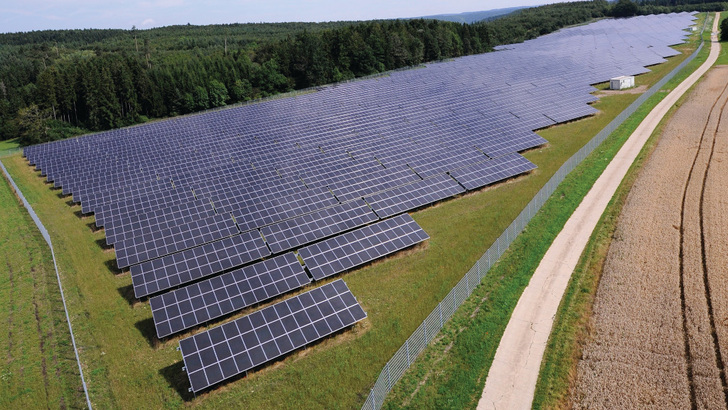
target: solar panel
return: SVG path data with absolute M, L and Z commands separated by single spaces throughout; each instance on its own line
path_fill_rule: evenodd
M 406 167 L 397 167 L 358 176 L 329 185 L 331 190 L 338 199 L 343 202 L 349 201 L 370 194 L 378 192 L 421 179 L 410 169 Z
M 314 280 L 320 280 L 400 250 L 401 250 L 430 238 L 408 214 L 404 214 L 310 245 L 298 251 Z
M 117 220 L 126 217 L 130 214 L 141 214 L 158 209 L 164 209 L 182 202 L 189 202 L 195 199 L 193 191 L 188 189 L 176 189 L 160 194 L 151 195 L 141 198 L 136 198 L 123 201 L 106 204 L 96 209 L 95 215 L 96 225 L 98 227 L 104 226 L 107 220 Z
M 104 229 L 107 244 L 111 245 L 117 242 L 159 231 L 183 224 L 210 217 L 215 215 L 215 211 L 211 204 L 204 200 L 198 200 L 191 202 L 185 202 L 168 208 L 151 211 L 147 213 L 136 215 L 132 215 L 117 221 L 108 221 Z
M 356 300 L 343 280 L 333 282 L 265 308 L 251 314 L 180 341 L 180 348 L 192 391 L 198 392 L 231 377 L 240 374 L 352 325 L 365 318 L 366 314 Z
M 287 250 L 355 228 L 379 219 L 362 199 L 342 204 L 296 218 L 262 228 L 261 232 L 273 253 L 278 253 Z
M 471 190 L 503 180 L 529 171 L 536 168 L 535 165 L 519 154 L 514 153 L 475 165 L 450 172 L 455 179 L 469 190 Z
M 201 281 L 167 293 L 150 298 L 150 304 L 158 337 L 162 338 L 169 335 L 231 313 L 282 294 L 310 283 L 311 281 L 296 256 L 291 252 L 209 279 Z
M 384 218 L 424 206 L 465 192 L 465 190 L 457 182 L 447 175 L 438 175 L 438 176 L 409 184 L 365 198 L 367 202 L 380 218 Z
M 174 253 L 239 233 L 238 228 L 230 215 L 215 215 L 211 217 L 181 225 L 118 242 L 114 244 L 118 268 L 123 268 L 146 261 Z
M 269 251 L 258 231 L 250 231 L 160 258 L 134 265 L 130 268 L 135 296 L 139 298 L 230 269 L 270 255 Z
M 242 209 L 237 209 L 232 212 L 235 217 L 238 224 L 243 231 L 253 229 L 287 219 L 318 210 L 338 203 L 327 187 L 321 187 L 319 188 L 313 188 L 303 192 L 266 202 L 261 203 Z

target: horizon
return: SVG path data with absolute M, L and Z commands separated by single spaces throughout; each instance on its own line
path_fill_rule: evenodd
M 268 2 L 244 0 L 233 4 L 227 0 L 217 0 L 195 3 L 188 0 L 134 0 L 130 3 L 119 0 L 110 0 L 100 5 L 91 0 L 58 0 L 51 3 L 40 0 L 29 0 L 13 7 L 0 6 L 0 21 L 3 34 L 50 30 L 101 29 L 122 29 L 129 30 L 134 27 L 139 30 L 173 26 L 193 25 L 198 26 L 232 24 L 258 24 L 271 23 L 360 21 L 415 18 L 439 15 L 453 15 L 517 7 L 529 7 L 566 1 L 523 0 L 516 4 L 503 0 L 491 0 L 485 1 L 465 0 L 455 3 L 439 0 L 428 0 L 414 3 L 401 0 L 374 0 L 364 5 L 354 5 L 350 7 L 337 7 L 342 3 L 331 0 L 315 0 L 304 3 L 288 0 L 272 0 Z

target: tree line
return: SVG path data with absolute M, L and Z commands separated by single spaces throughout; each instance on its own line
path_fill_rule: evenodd
M 625 0 L 613 4 L 597 0 L 556 4 L 526 9 L 492 21 L 464 24 L 433 20 L 399 20 L 323 23 L 244 24 L 204 26 L 175 26 L 149 30 L 70 30 L 0 34 L 0 140 L 18 137 L 23 145 L 63 138 L 92 130 L 104 130 L 143 122 L 149 119 L 179 115 L 268 96 L 287 91 L 320 85 L 438 60 L 491 51 L 495 46 L 527 40 L 568 26 L 623 12 Z M 675 8 L 679 5 L 630 3 L 638 8 L 627 12 L 635 14 L 645 13 L 649 7 Z

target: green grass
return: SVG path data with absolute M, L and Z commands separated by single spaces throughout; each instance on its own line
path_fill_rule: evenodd
M 722 41 L 721 43 L 722 45 L 720 54 L 716 63 L 716 65 L 724 65 L 728 64 L 728 47 L 723 46 L 728 42 Z M 728 12 L 723 12 L 721 13 L 720 22 L 721 22 L 727 18 L 728 18 Z M 720 24 L 719 22 L 719 26 L 720 28 Z
M 689 95 L 689 90 L 677 103 L 663 119 L 643 148 L 603 214 L 582 255 L 572 276 L 557 313 L 551 335 L 543 359 L 534 398 L 533 408 L 559 408 L 570 407 L 569 398 L 569 389 L 574 380 L 579 359 L 584 345 L 588 339 L 592 308 L 603 266 L 621 211 L 629 193 L 643 165 L 656 147 L 665 125 L 675 111 Z M 690 65 L 686 71 L 691 72 L 705 60 L 709 51 L 709 41 L 702 52 Z M 678 79 L 673 79 L 667 86 L 672 89 L 677 83 Z M 709 31 L 704 38 L 709 39 Z
M 5 178 L 0 173 L 0 273 L 0 319 L 1 323 L 0 342 L 2 353 L 0 360 L 0 408 L 37 408 L 80 407 L 85 403 L 83 393 L 78 391 L 81 383 L 71 345 L 69 332 L 61 305 L 60 294 L 48 247 L 26 211 L 15 196 Z
M 14 149 L 19 147 L 19 144 L 16 137 L 16 139 L 12 139 L 8 140 L 0 141 L 0 151 L 2 151 L 10 149 Z
M 16 139 L 12 139 L 8 140 L 0 141 L 0 157 L 4 156 L 10 152 L 7 151 L 13 151 L 19 148 L 20 146 L 18 142 L 17 137 Z
M 690 70 L 686 70 L 665 86 L 665 90 L 652 97 L 578 167 L 570 174 L 501 259 L 491 270 L 481 284 L 447 324 L 436 341 L 430 345 L 396 386 L 385 403 L 386 408 L 471 408 L 476 406 L 482 392 L 486 377 L 502 335 L 517 301 L 542 257 L 559 231 L 612 158 L 644 117 Z M 590 138 L 637 96 L 621 94 L 602 98 L 599 108 L 603 112 L 596 117 L 544 130 L 541 134 L 548 139 L 563 133 L 574 135 L 582 133 Z M 653 74 L 637 77 L 637 84 L 651 85 L 679 63 L 678 58 L 655 68 Z M 690 64 L 693 69 L 706 59 L 706 51 Z M 683 50 L 688 53 L 698 45 L 694 42 Z
M 79 206 L 72 206 L 17 154 L 3 160 L 51 234 L 54 242 L 82 361 L 93 405 L 103 408 L 179 407 L 193 405 L 207 408 L 240 407 L 352 408 L 360 406 L 383 366 L 412 332 L 508 225 L 565 160 L 637 96 L 625 94 L 606 97 L 595 106 L 604 112 L 590 120 L 576 122 L 544 131 L 550 145 L 525 154 L 540 168 L 528 176 L 416 212 L 413 217 L 432 237 L 426 244 L 342 276 L 367 312 L 369 317 L 351 330 L 312 346 L 238 380 L 195 397 L 186 392 L 188 385 L 176 347 L 180 338 L 192 332 L 161 342 L 156 340 L 148 303 L 133 303 L 130 276 L 113 270 L 114 252 L 100 247 L 104 231 L 92 232 L 93 217 L 80 217 Z M 499 281 L 492 277 L 494 291 L 492 300 L 511 300 L 518 291 L 509 280 Z M 637 81 L 653 82 L 679 62 L 673 59 Z

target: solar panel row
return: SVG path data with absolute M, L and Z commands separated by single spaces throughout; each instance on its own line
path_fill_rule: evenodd
M 119 242 L 114 244 L 117 261 L 117 267 L 121 268 L 158 258 L 239 233 L 238 228 L 230 215 L 215 215 L 207 218 L 176 226 Z
M 353 296 L 345 282 L 341 279 L 283 301 L 243 317 L 180 341 L 180 346 L 186 371 L 190 381 L 192 391 L 197 392 L 283 355 L 352 325 L 365 318 L 366 314 Z
M 195 283 L 162 295 L 149 298 L 158 337 L 162 338 L 185 329 L 189 328 L 267 300 L 310 283 L 310 279 L 293 253 L 288 253 L 206 280 Z
M 299 254 L 315 280 L 320 280 L 395 252 L 424 241 L 429 237 L 407 213 L 370 225 L 300 249 Z
M 171 288 L 175 286 L 196 280 L 257 260 L 271 254 L 258 231 L 250 231 L 160 258 L 134 265 L 130 269 L 135 296 L 139 298 Z

